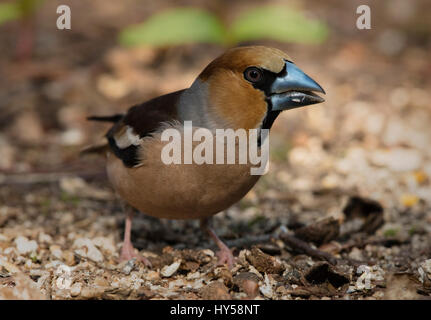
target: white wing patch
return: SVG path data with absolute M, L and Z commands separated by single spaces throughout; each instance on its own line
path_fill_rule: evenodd
M 141 142 L 141 139 L 138 134 L 135 133 L 132 127 L 128 126 L 125 126 L 124 128 L 114 135 L 114 137 L 116 144 L 119 148 L 124 149 L 132 145 L 138 146 Z

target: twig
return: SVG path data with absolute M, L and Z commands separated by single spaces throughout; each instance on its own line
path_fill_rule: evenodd
M 269 234 L 267 235 L 245 236 L 241 238 L 230 240 L 226 240 L 225 243 L 229 248 L 246 248 L 251 246 L 255 244 L 268 242 L 272 238 L 276 239 L 278 237 L 277 236 L 273 234 Z M 169 241 L 171 242 L 176 241 L 181 243 L 172 246 L 177 249 L 182 249 L 184 246 L 181 239 L 178 236 L 178 240 L 170 238 Z M 209 246 L 214 249 L 217 248 L 216 245 L 211 242 L 210 242 Z M 199 245 L 198 247 L 203 247 L 201 248 L 208 247 L 208 246 L 203 246 Z
M 44 183 L 49 183 L 56 182 L 64 178 L 69 177 L 75 177 L 77 176 L 85 179 L 105 177 L 105 172 L 51 172 L 49 173 L 34 173 L 12 174 L 0 174 L 0 185 L 26 185 Z
M 271 238 L 276 238 L 276 236 L 272 234 L 268 235 L 245 236 L 241 238 L 232 240 L 230 240 L 226 241 L 226 244 L 230 247 L 248 247 L 255 244 L 260 243 L 266 242 L 270 241 Z
M 326 252 L 312 248 L 308 243 L 295 237 L 290 235 L 286 232 L 282 232 L 278 237 L 294 250 L 299 252 L 304 253 L 312 257 L 319 259 L 323 259 L 329 262 L 330 264 L 335 265 L 337 264 L 337 259 L 332 255 Z

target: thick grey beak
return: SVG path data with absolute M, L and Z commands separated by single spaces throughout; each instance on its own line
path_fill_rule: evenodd
M 273 111 L 281 111 L 318 103 L 325 101 L 322 97 L 318 96 L 313 92 L 319 92 L 325 94 L 324 89 L 315 81 L 307 75 L 294 64 L 292 62 L 286 61 L 285 68 L 285 72 L 280 76 L 275 79 L 271 87 L 271 94 L 269 98 L 271 102 Z

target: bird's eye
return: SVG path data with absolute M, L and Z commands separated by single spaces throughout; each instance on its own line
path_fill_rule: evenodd
M 262 71 L 259 69 L 255 67 L 250 67 L 245 70 L 244 75 L 245 79 L 253 83 L 256 83 L 261 81 L 263 77 Z

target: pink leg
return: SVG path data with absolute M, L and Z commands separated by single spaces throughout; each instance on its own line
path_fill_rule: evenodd
M 201 229 L 211 237 L 216 244 L 220 250 L 216 254 L 218 257 L 218 265 L 222 265 L 227 264 L 230 269 L 233 267 L 234 261 L 234 257 L 232 253 L 225 243 L 223 243 L 221 239 L 217 236 L 213 229 L 209 226 L 209 220 L 210 219 L 206 218 L 200 220 L 200 225 Z
M 126 210 L 126 215 L 125 228 L 123 245 L 121 251 L 120 257 L 120 261 L 127 261 L 135 258 L 145 264 L 146 266 L 151 267 L 151 262 L 146 258 L 136 253 L 131 240 L 131 234 L 132 220 L 134 215 L 133 210 L 130 206 Z

